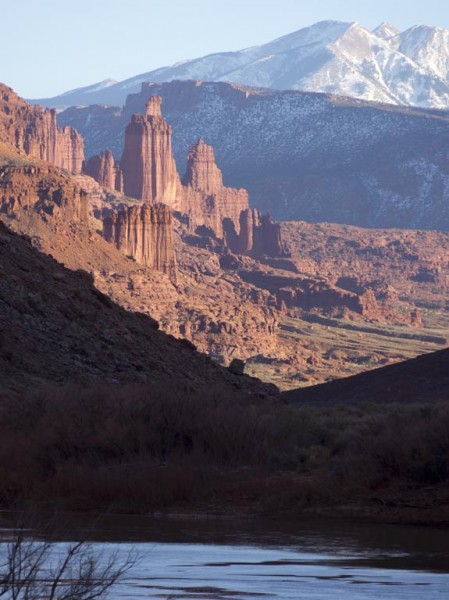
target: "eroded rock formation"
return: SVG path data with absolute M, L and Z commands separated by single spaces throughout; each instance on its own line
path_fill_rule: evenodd
M 120 163 L 123 174 L 123 190 L 125 194 L 134 198 L 150 201 L 162 202 L 176 209 L 180 183 L 172 151 L 172 129 L 161 115 L 161 98 L 154 96 L 147 101 L 145 115 L 134 114 L 125 132 L 125 144 Z
M 384 320 L 383 311 L 371 289 L 365 289 L 358 293 L 339 288 L 323 277 L 300 274 L 282 272 L 265 267 L 259 270 L 255 269 L 250 271 L 240 270 L 239 275 L 243 280 L 260 288 L 265 289 L 276 295 L 279 306 L 292 307 L 297 307 L 308 311 L 317 309 L 327 312 L 339 312 L 347 310 L 367 318 L 378 320 Z
M 146 204 L 130 206 L 118 212 L 112 212 L 103 219 L 103 232 L 106 240 L 115 244 L 117 248 L 140 263 L 151 268 L 167 273 L 172 281 L 176 281 L 177 274 L 173 235 L 173 219 L 172 212 L 168 206 L 161 204 L 152 205 Z
M 123 177 L 120 165 L 115 162 L 112 152 L 107 150 L 102 153 L 91 157 L 85 162 L 83 170 L 86 175 L 88 175 L 94 179 L 102 186 L 108 189 L 123 192 Z
M 162 203 L 183 215 L 190 234 L 203 226 L 213 235 L 228 244 L 231 251 L 245 254 L 281 256 L 286 254 L 279 226 L 272 223 L 270 219 L 249 208 L 248 194 L 246 190 L 225 187 L 222 174 L 216 163 L 213 148 L 200 139 L 189 151 L 185 176 L 180 181 L 172 151 L 172 129 L 161 115 L 161 97 L 153 96 L 147 101 L 144 115 L 134 114 L 125 131 L 125 145 L 120 164 L 115 163 L 112 153 L 108 151 L 89 159 L 85 166 L 85 172 L 106 188 L 122 192 L 126 195 L 150 204 Z M 154 251 L 146 252 L 137 233 L 131 240 L 122 241 L 120 235 L 110 232 L 112 218 L 120 228 L 123 219 L 136 218 L 138 209 L 128 215 L 128 208 L 124 213 L 112 217 L 108 215 L 104 228 L 106 239 L 115 241 L 116 246 L 142 264 L 153 264 Z
M 213 148 L 206 144 L 203 140 L 199 140 L 189 151 L 185 176 L 182 181 L 183 185 L 181 207 L 181 211 L 189 216 L 191 223 L 195 226 L 204 225 L 211 228 L 218 237 L 223 237 L 223 220 L 228 219 L 233 223 L 236 229 L 240 230 L 240 218 L 241 212 L 248 209 L 249 205 L 247 190 L 230 188 L 223 185 L 222 173 L 216 164 Z
M 280 225 L 271 221 L 270 215 L 261 215 L 257 209 L 252 209 L 248 208 L 240 212 L 239 221 L 239 233 L 236 232 L 235 225 L 233 221 L 229 219 L 224 219 L 224 232 L 227 245 L 233 253 L 258 257 L 267 256 L 276 257 L 289 256 L 288 246 L 283 242 Z
M 30 106 L 11 89 L 0 83 L 0 137 L 4 143 L 33 158 L 49 162 L 56 166 L 74 173 L 81 173 L 84 157 L 84 146 L 82 137 L 76 130 L 70 127 L 57 128 L 56 111 L 48 109 L 44 110 L 38 106 Z

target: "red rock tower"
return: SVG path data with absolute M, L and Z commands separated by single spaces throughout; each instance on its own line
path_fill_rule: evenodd
M 173 156 L 171 138 L 172 132 L 171 128 L 163 118 L 161 112 L 161 97 L 153 96 L 147 101 L 145 115 L 134 114 L 125 132 L 125 144 L 123 154 L 120 162 L 123 176 L 124 193 L 131 197 L 152 202 L 162 202 L 173 208 L 177 208 L 177 194 L 180 184 L 179 178 Z
M 194 189 L 205 193 L 211 195 L 222 191 L 223 185 L 222 173 L 216 164 L 213 148 L 201 139 L 189 149 L 186 171 L 183 180 L 183 185 L 190 186 Z
M 201 139 L 189 149 L 186 172 L 182 180 L 183 188 L 183 197 L 181 205 L 182 212 L 189 215 L 193 223 L 210 227 L 221 238 L 223 234 L 223 219 L 230 219 L 238 231 L 240 226 L 239 221 L 241 211 L 249 207 L 247 190 L 230 188 L 223 185 L 222 173 L 215 161 L 214 150 Z

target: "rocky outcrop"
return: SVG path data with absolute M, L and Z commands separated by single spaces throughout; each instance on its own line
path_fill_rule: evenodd
M 289 307 L 298 307 L 307 311 L 317 309 L 327 312 L 333 312 L 337 311 L 348 310 L 364 317 L 378 320 L 382 320 L 382 312 L 372 291 L 367 290 L 360 294 L 341 289 L 334 286 L 329 282 L 318 278 L 304 277 L 290 280 L 285 287 L 279 286 L 276 294 L 279 301 Z M 274 282 L 272 281 L 268 285 L 272 286 Z
M 168 274 L 172 281 L 176 281 L 177 274 L 173 235 L 173 219 L 172 212 L 168 206 L 161 204 L 152 205 L 146 204 L 130 206 L 118 213 L 112 212 L 103 219 L 103 233 L 106 240 L 112 243 L 127 256 L 131 257 L 141 264 Z
M 50 136 L 50 151 L 46 153 L 46 160 L 54 165 L 67 170 L 73 173 L 81 173 L 84 157 L 84 147 L 83 140 L 80 134 L 74 129 L 67 127 L 60 129 L 56 127 L 56 115 L 55 111 L 50 111 L 50 116 L 45 118 L 51 121 L 51 129 L 52 133 L 56 129 L 56 133 L 54 145 Z M 44 140 L 43 144 L 45 148 L 47 145 Z
M 154 96 L 147 101 L 145 115 L 135 114 L 125 131 L 125 144 L 120 163 L 123 174 L 123 190 L 125 194 L 134 198 L 156 202 L 162 202 L 176 209 L 177 203 L 178 191 L 180 184 L 172 151 L 171 138 L 172 132 L 171 128 L 163 118 L 161 112 L 161 98 Z
M 182 212 L 188 215 L 192 223 L 196 226 L 204 225 L 211 228 L 218 237 L 223 237 L 223 220 L 228 219 L 233 223 L 238 232 L 240 228 L 240 213 L 249 208 L 248 192 L 243 189 L 230 188 L 223 185 L 222 173 L 216 164 L 213 148 L 206 144 L 203 140 L 199 140 L 189 151 L 185 176 L 182 181 L 183 185 L 181 208 Z
M 84 163 L 83 172 L 97 181 L 101 186 L 114 191 L 123 192 L 123 177 L 120 165 L 115 162 L 112 152 L 109 149 L 100 154 L 91 157 Z
M 63 227 L 78 224 L 88 225 L 88 202 L 87 193 L 70 178 L 51 166 L 43 166 L 26 165 L 22 166 L 9 166 L 0 168 L 0 212 L 9 218 L 18 219 L 37 213 L 42 219 Z
M 85 173 L 91 176 L 101 185 L 109 189 L 124 192 L 127 196 L 150 203 L 162 203 L 183 214 L 191 234 L 200 227 L 207 227 L 215 237 L 222 239 L 226 235 L 230 248 L 235 252 L 261 255 L 283 256 L 286 252 L 282 242 L 280 228 L 268 218 L 250 209 L 247 190 L 231 188 L 224 185 L 222 174 L 215 161 L 214 149 L 201 139 L 189 149 L 185 175 L 181 181 L 177 172 L 172 150 L 172 129 L 161 115 L 161 98 L 153 95 L 147 101 L 144 115 L 134 114 L 125 131 L 125 145 L 120 164 L 115 163 L 110 150 L 92 157 L 86 162 Z M 126 243 L 120 246 L 126 248 Z
M 306 311 L 317 310 L 333 314 L 337 316 L 343 316 L 348 311 L 358 314 L 365 318 L 384 322 L 386 318 L 384 307 L 380 305 L 371 289 L 364 289 L 359 292 L 349 291 L 338 287 L 324 277 L 314 276 L 297 273 L 289 273 L 280 271 L 260 265 L 261 268 L 249 270 L 242 269 L 238 271 L 239 276 L 245 281 L 260 288 L 268 291 L 276 296 L 278 303 L 278 307 L 295 308 L 300 308 Z
M 250 255 L 254 257 L 270 256 L 271 257 L 285 257 L 289 256 L 288 246 L 283 242 L 280 224 L 271 222 L 270 214 L 263 215 L 256 209 L 247 209 L 241 211 L 239 219 L 240 227 L 238 235 L 235 229 L 234 223 L 228 219 L 224 219 L 224 230 L 226 242 L 231 251 L 238 254 Z
M 213 148 L 200 139 L 196 144 L 191 147 L 188 153 L 186 172 L 182 181 L 184 186 L 189 186 L 197 191 L 201 191 L 208 195 L 212 195 L 222 192 L 223 188 L 223 181 L 222 174 L 216 163 Z
M 13 148 L 33 158 L 49 162 L 56 166 L 74 173 L 81 173 L 84 156 L 84 148 L 83 139 L 77 131 L 70 127 L 58 128 L 56 118 L 56 110 L 44 110 L 38 106 L 32 107 L 23 100 L 12 90 L 6 86 L 0 84 L 0 139 Z

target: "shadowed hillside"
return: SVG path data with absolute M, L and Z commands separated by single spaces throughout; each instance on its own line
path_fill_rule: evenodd
M 235 376 L 204 355 L 195 351 L 191 343 L 173 338 L 159 331 L 157 322 L 146 315 L 129 312 L 118 306 L 94 287 L 92 277 L 84 271 L 70 271 L 50 257 L 40 253 L 32 247 L 29 241 L 13 233 L 0 222 L 0 352 L 1 390 L 17 390 L 51 383 L 106 381 L 113 383 L 126 382 L 168 382 L 183 389 L 198 389 L 210 386 L 236 393 L 269 395 L 275 390 L 245 376 Z
M 292 390 L 283 394 L 284 399 L 297 403 L 325 404 L 330 405 L 341 403 L 352 404 L 367 402 L 386 403 L 404 403 L 446 401 L 449 397 L 449 349 L 439 351 L 420 356 L 415 359 L 373 370 L 350 377 L 305 389 Z

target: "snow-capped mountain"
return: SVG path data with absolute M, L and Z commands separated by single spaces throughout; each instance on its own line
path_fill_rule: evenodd
M 374 29 L 372 33 L 378 37 L 387 40 L 397 36 L 401 33 L 399 29 L 386 22 L 382 22 L 378 27 Z
M 449 31 L 439 28 L 435 28 L 424 26 L 415 26 L 398 36 L 398 50 L 418 64 L 435 74 L 445 81 L 449 81 Z
M 431 108 L 449 108 L 449 31 L 436 27 L 416 26 L 402 32 L 385 22 L 371 32 L 358 23 L 323 21 L 265 44 L 234 52 L 218 53 L 154 70 L 117 83 L 102 83 L 68 92 L 53 98 L 30 101 L 59 108 L 75 105 L 102 104 L 123 105 L 128 94 L 137 92 L 143 82 L 150 81 L 159 83 L 179 79 L 184 80 L 223 81 L 258 87 L 331 93 L 366 100 Z

